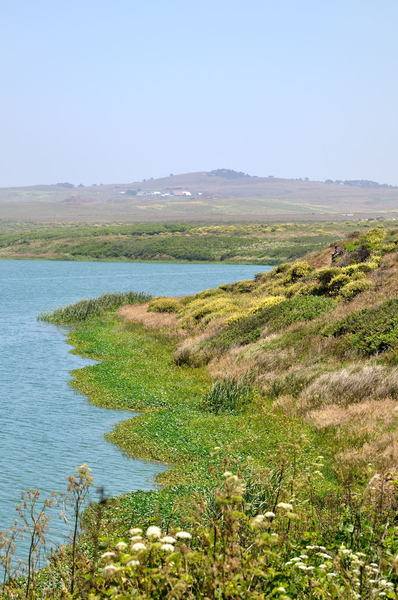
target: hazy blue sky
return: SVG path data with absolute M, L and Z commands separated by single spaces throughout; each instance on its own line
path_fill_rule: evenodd
M 398 185 L 398 0 L 1 0 L 0 44 L 1 114 L 0 186 L 66 181 L 89 183 L 124 182 L 182 172 L 220 168 L 232 168 L 259 175 L 325 178 L 367 178 Z

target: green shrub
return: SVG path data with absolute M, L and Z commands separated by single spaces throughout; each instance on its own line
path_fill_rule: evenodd
M 255 287 L 255 282 L 252 280 L 243 280 L 235 283 L 229 284 L 220 285 L 220 289 L 227 290 L 233 293 L 250 293 Z
M 158 312 L 175 313 L 179 311 L 180 305 L 179 301 L 177 299 L 169 297 L 158 297 L 150 301 L 148 308 L 148 312 Z
M 270 330 L 275 331 L 281 330 L 298 321 L 309 321 L 330 310 L 334 307 L 334 301 L 329 298 L 324 298 L 316 296 L 299 296 L 287 300 L 279 305 L 271 307 L 265 311 Z
M 290 271 L 291 281 L 294 282 L 303 277 L 309 274 L 313 269 L 309 263 L 302 261 L 293 264 Z
M 368 356 L 377 354 L 398 347 L 398 299 L 392 299 L 375 308 L 363 309 L 352 313 L 336 324 L 327 328 L 322 332 L 326 335 L 332 335 L 335 337 L 343 337 L 346 347 L 362 355 Z
M 268 296 L 266 297 L 256 301 L 255 303 L 250 306 L 250 312 L 252 313 L 256 313 L 260 311 L 265 308 L 267 308 L 274 305 L 279 304 L 285 300 L 286 298 L 283 296 Z
M 327 287 L 331 280 L 342 271 L 337 267 L 324 267 L 315 271 L 315 276 L 322 286 Z
M 371 289 L 374 285 L 372 281 L 368 279 L 358 279 L 360 280 L 355 280 L 348 283 L 341 288 L 339 294 L 344 300 L 350 300 L 358 294 L 367 290 Z
M 39 315 L 38 319 L 44 321 L 59 325 L 66 325 L 84 321 L 100 315 L 109 310 L 113 310 L 123 305 L 144 303 L 151 299 L 151 296 L 142 292 L 131 292 L 105 294 L 97 298 L 82 300 L 76 303 L 62 307 L 50 312 Z
M 332 295 L 337 295 L 341 288 L 350 282 L 350 278 L 347 274 L 341 273 L 334 276 L 329 283 L 328 286 L 329 293 Z
M 377 264 L 375 263 L 369 262 L 366 262 L 362 263 L 358 263 L 349 265 L 341 269 L 342 273 L 344 273 L 348 275 L 353 275 L 359 272 L 366 273 L 370 272 L 376 268 L 377 268 Z
M 239 319 L 230 325 L 223 331 L 216 335 L 204 344 L 212 348 L 226 349 L 235 345 L 243 345 L 251 343 L 260 338 L 261 334 L 266 327 L 269 332 L 281 330 L 298 321 L 310 321 L 334 307 L 334 302 L 332 299 L 315 296 L 299 296 L 294 298 L 288 299 L 276 305 L 263 309 Z
M 182 310 L 183 318 L 183 324 L 193 324 L 196 322 L 200 322 L 204 317 L 211 316 L 211 318 L 228 315 L 236 312 L 237 305 L 232 303 L 227 295 L 208 299 L 206 298 L 197 298 L 187 305 L 187 307 Z

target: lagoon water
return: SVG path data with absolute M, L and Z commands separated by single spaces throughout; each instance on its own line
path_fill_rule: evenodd
M 20 491 L 35 487 L 44 492 L 65 490 L 66 476 L 71 473 L 76 465 L 87 463 L 92 467 L 96 486 L 103 486 L 108 496 L 138 489 L 149 489 L 155 487 L 154 476 L 165 467 L 158 464 L 127 458 L 114 446 L 106 441 L 103 435 L 122 419 L 131 416 L 130 412 L 101 409 L 90 405 L 86 398 L 76 393 L 68 384 L 71 370 L 93 363 L 70 353 L 70 347 L 65 342 L 65 330 L 36 320 L 37 314 L 88 297 L 94 297 L 106 292 L 132 290 L 148 292 L 152 294 L 176 296 L 195 292 L 227 282 L 250 278 L 256 273 L 271 268 L 252 265 L 78 262 L 56 261 L 0 261 L 0 529 L 8 527 L 16 517 L 15 507 Z

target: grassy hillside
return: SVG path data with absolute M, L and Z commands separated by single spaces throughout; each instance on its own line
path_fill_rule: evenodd
M 322 253 L 310 254 L 305 261 L 280 265 L 271 272 L 258 275 L 255 280 L 226 285 L 181 300 L 173 309 L 178 311 L 181 326 L 188 328 L 190 334 L 176 352 L 176 359 L 180 364 L 207 365 L 214 376 L 238 380 L 247 377 L 288 414 L 300 417 L 335 440 L 335 457 L 342 470 L 359 466 L 363 475 L 368 464 L 384 471 L 397 465 L 398 434 L 395 408 L 398 395 L 398 309 L 397 264 L 398 232 L 376 229 L 331 246 Z M 162 310 L 163 300 L 152 302 L 153 309 Z
M 65 224 L 59 225 L 55 228 L 48 225 L 37 226 L 18 223 L 8 224 L 8 228 L 0 226 L 0 258 L 56 258 L 70 260 L 98 259 L 109 260 L 218 261 L 265 264 L 274 264 L 298 258 L 310 251 L 317 250 L 339 238 L 355 231 L 365 231 L 374 226 L 371 221 L 354 222 L 253 224 L 217 225 L 195 225 L 191 223 L 147 223 L 132 225 L 72 226 Z M 388 227 L 389 223 L 385 222 L 383 226 Z
M 142 415 L 119 424 L 108 437 L 130 455 L 167 462 L 174 467 L 160 476 L 165 488 L 145 494 L 137 492 L 92 508 L 86 516 L 85 535 L 80 539 L 75 583 L 79 598 L 195 598 L 367 600 L 398 597 L 397 538 L 396 534 L 398 438 L 397 404 L 398 394 L 398 230 L 375 229 L 350 236 L 298 261 L 283 264 L 250 280 L 225 285 L 183 298 L 155 298 L 146 303 L 103 312 L 83 318 L 74 306 L 64 312 L 70 324 L 78 313 L 71 340 L 78 352 L 101 362 L 76 372 L 74 386 L 100 406 L 142 410 Z M 69 597 L 58 581 L 70 582 L 73 557 L 61 548 L 50 569 L 40 574 L 41 598 Z
M 65 184 L 0 189 L 0 210 L 3 219 L 16 221 L 29 220 L 36 222 L 83 222 L 100 223 L 117 221 L 126 223 L 148 221 L 208 221 L 227 222 L 242 220 L 254 222 L 260 220 L 300 220 L 304 219 L 321 220 L 344 219 L 344 215 L 354 213 L 355 218 L 381 215 L 387 217 L 398 216 L 398 188 L 386 186 L 362 186 L 359 182 L 335 183 L 268 177 L 231 176 L 229 171 L 191 173 L 122 184 L 93 185 L 84 187 Z

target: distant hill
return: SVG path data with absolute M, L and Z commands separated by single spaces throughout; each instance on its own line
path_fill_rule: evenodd
M 225 222 L 242 221 L 331 220 L 353 218 L 398 218 L 398 188 L 366 180 L 327 181 L 323 182 L 304 179 L 288 179 L 252 176 L 242 172 L 222 168 L 207 172 L 197 172 L 127 183 L 85 186 L 75 186 L 67 182 L 50 185 L 0 189 L 0 219 L 16 221 L 55 222 L 121 222 L 176 221 Z

